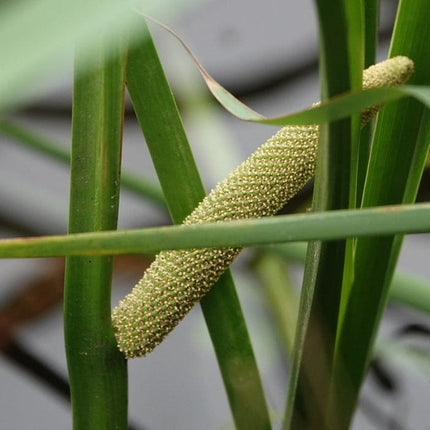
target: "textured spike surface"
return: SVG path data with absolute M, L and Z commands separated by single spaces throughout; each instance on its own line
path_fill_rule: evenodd
M 130 294 L 126 296 L 113 311 L 112 319 L 119 349 L 129 358 L 142 356 L 153 350 L 207 292 L 229 266 L 240 251 L 240 248 L 222 248 L 220 249 L 197 249 L 166 251 L 160 252 L 152 264 Z M 318 125 L 309 126 L 288 126 L 283 128 L 258 149 L 224 180 L 217 185 L 211 192 L 185 220 L 183 224 L 192 224 L 261 217 L 274 215 L 313 177 L 319 136 Z M 371 67 L 363 73 L 363 88 L 399 85 L 407 81 L 413 70 L 413 62 L 405 57 L 396 57 Z M 362 121 L 367 122 L 376 112 L 378 108 L 371 108 L 362 113 Z

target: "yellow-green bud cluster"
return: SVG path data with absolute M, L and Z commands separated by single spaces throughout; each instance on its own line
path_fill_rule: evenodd
M 119 348 L 127 358 L 142 356 L 153 350 L 184 317 L 195 304 L 203 297 L 240 252 L 240 248 L 223 248 L 219 249 L 197 249 L 166 251 L 161 251 L 130 294 L 114 309 L 112 318 Z M 185 220 L 183 224 L 192 224 L 261 217 L 275 215 L 312 177 L 314 173 L 319 133 L 317 124 L 309 126 L 288 126 L 283 128 L 272 137 L 225 179 L 214 188 L 211 192 Z M 412 73 L 413 65 L 412 61 L 405 57 L 396 57 L 371 67 L 363 73 L 363 88 L 398 85 L 405 82 Z M 377 111 L 372 108 L 363 113 L 364 120 L 369 120 Z

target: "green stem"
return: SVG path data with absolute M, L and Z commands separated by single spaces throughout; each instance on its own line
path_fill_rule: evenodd
M 64 307 L 64 320 L 66 353 L 69 372 L 73 415 L 73 426 L 75 430 L 127 429 L 127 374 L 126 361 L 117 348 L 111 324 L 110 290 L 112 273 L 112 257 L 91 257 L 77 256 L 66 259 Z M 81 75 L 76 70 L 73 99 L 71 179 L 69 233 L 110 230 L 116 228 L 118 210 L 123 111 L 124 67 L 124 56 L 119 48 L 115 58 L 107 61 L 103 53 L 103 43 L 101 43 L 96 65 L 92 70 Z

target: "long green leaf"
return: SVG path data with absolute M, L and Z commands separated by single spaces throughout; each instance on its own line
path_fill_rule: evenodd
M 413 97 L 418 101 L 430 107 L 430 87 L 425 85 L 405 85 L 405 86 L 393 88 L 373 88 L 361 91 L 357 90 L 353 91 L 349 94 L 330 98 L 316 107 L 295 113 L 278 117 L 261 119 L 253 118 L 240 118 L 242 119 L 263 124 L 276 125 L 293 125 L 320 124 L 345 118 L 363 110 L 367 107 L 383 104 L 408 97 Z
M 364 20 L 365 42 L 365 59 L 364 64 L 366 68 L 370 66 L 376 62 L 377 41 L 378 37 L 379 11 L 379 0 L 364 0 Z M 358 206 L 361 202 L 368 162 L 370 145 L 373 132 L 373 120 L 368 124 L 367 124 L 361 132 L 359 149 L 358 149 L 356 198 L 355 206 Z
M 332 360 L 337 328 L 338 312 L 341 293 L 346 246 L 346 241 L 313 242 L 309 244 L 304 277 L 294 358 L 290 383 L 284 428 L 312 430 L 316 428 L 325 429 L 335 428 L 337 418 L 328 406 Z M 331 3 L 329 9 L 325 1 L 316 0 L 320 32 L 320 62 L 322 94 L 323 100 L 360 87 L 363 62 L 362 1 L 352 2 L 340 0 Z M 355 188 L 359 125 L 359 117 L 350 118 L 322 125 L 320 129 L 320 140 L 315 177 L 313 211 L 319 211 L 349 208 L 351 198 L 355 200 Z
M 171 91 L 165 77 L 155 48 L 147 30 L 141 42 L 135 45 L 129 52 L 127 71 L 127 85 L 136 114 L 146 139 L 173 221 L 179 223 L 195 208 L 205 194 Z M 267 429 L 271 427 L 261 382 L 241 308 L 230 273 L 226 272 L 201 303 L 203 312 L 215 350 L 235 422 L 238 429 L 248 429 L 252 428 Z M 143 20 L 139 20 L 143 29 L 146 25 Z
M 342 428 L 348 428 L 357 400 L 361 384 L 365 375 L 376 331 L 383 311 L 401 243 L 401 237 L 387 237 L 358 239 L 355 253 L 355 272 L 349 295 L 346 299 L 346 308 L 337 341 L 334 379 L 333 382 L 335 403 L 342 416 Z M 376 126 L 375 137 L 371 150 L 369 165 L 363 196 L 362 207 L 367 207 L 413 201 L 424 164 L 429 142 L 429 125 L 427 116 L 423 114 L 423 107 L 414 100 L 408 99 L 386 107 L 380 115 Z M 416 72 L 410 83 L 428 86 L 430 73 L 430 61 L 427 47 L 430 40 L 430 30 L 426 18 L 430 12 L 430 4 L 426 1 L 417 1 L 413 2 L 401 1 L 399 7 L 390 55 L 407 55 L 415 61 Z
M 312 240 L 335 240 L 356 237 L 376 236 L 383 237 L 399 233 L 415 233 L 430 232 L 430 202 L 413 205 L 390 206 L 355 210 L 344 210 L 292 215 L 287 215 L 218 223 L 211 223 L 115 231 L 14 239 L 5 239 L 0 241 L 0 258 L 32 258 L 77 255 L 110 255 L 140 253 L 154 253 L 167 249 L 256 246 L 294 241 L 300 242 Z
M 75 256 L 66 259 L 64 306 L 64 321 L 66 353 L 69 373 L 73 414 L 73 429 L 78 430 L 127 429 L 127 375 L 126 360 L 117 348 L 111 324 L 110 292 L 113 257 L 95 257 Z M 77 73 L 75 77 L 73 103 L 71 183 L 69 233 L 109 230 L 116 229 L 118 209 L 125 69 L 124 55 L 119 41 L 116 45 L 117 57 L 107 62 L 103 42 L 99 46 L 99 51 L 92 70 L 84 74 Z

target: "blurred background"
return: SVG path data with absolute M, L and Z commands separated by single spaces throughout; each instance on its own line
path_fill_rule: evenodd
M 281 114 L 304 108 L 319 99 L 317 26 L 312 0 L 290 1 L 199 0 L 166 21 L 191 47 L 197 57 L 214 78 L 251 107 L 267 115 Z M 0 323 L 0 426 L 6 429 L 71 429 L 71 417 L 67 394 L 66 366 L 63 342 L 61 298 L 63 263 L 61 259 L 45 260 L 1 260 Z M 130 429 L 177 429 L 192 430 L 234 428 L 214 354 L 198 305 L 176 330 L 148 358 L 129 361 Z M 371 367 L 353 429 L 428 429 L 430 322 L 428 316 L 405 306 L 389 303 L 377 347 L 378 359 Z M 273 127 L 241 122 L 222 110 L 210 96 L 194 64 L 176 40 L 165 31 L 150 24 L 156 45 L 178 102 L 193 151 L 207 191 L 277 130 Z M 67 229 L 69 178 L 68 165 L 26 147 L 3 128 L 0 132 L 1 149 L 0 168 L 0 227 L 3 237 L 65 233 Z M 233 272 L 253 342 L 275 428 L 279 428 L 284 411 L 288 378 L 288 357 L 281 346 L 279 330 L 258 278 L 247 270 L 255 258 L 254 250 L 246 250 L 233 265 Z M 41 85 L 34 100 L 7 118 L 15 124 L 41 134 L 66 151 L 70 148 L 72 65 L 71 60 L 48 82 Z M 157 179 L 139 127 L 127 104 L 123 148 L 123 170 L 144 177 L 157 188 Z M 119 229 L 170 224 L 167 212 L 157 199 L 144 199 L 125 190 L 121 194 Z M 429 254 L 430 234 L 406 237 L 399 264 L 400 268 L 430 281 Z M 113 306 L 128 292 L 141 275 L 150 260 L 144 257 L 122 257 L 116 259 L 113 295 Z M 386 57 L 397 4 L 397 0 L 381 0 L 380 60 Z M 300 264 L 291 263 L 288 268 L 295 283 L 300 286 L 302 271 Z

